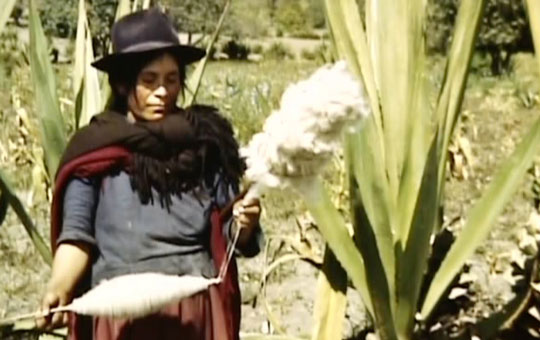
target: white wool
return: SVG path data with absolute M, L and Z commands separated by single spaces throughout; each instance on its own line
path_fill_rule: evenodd
M 156 312 L 169 305 L 208 289 L 212 285 L 221 282 L 220 278 L 212 279 L 196 276 L 176 276 L 157 273 L 144 273 L 120 276 L 103 282 L 80 297 L 73 300 L 71 304 L 64 309 L 87 315 L 117 318 L 134 318 L 146 316 Z
M 341 144 L 341 138 L 345 128 L 357 126 L 360 121 L 370 113 L 369 105 L 362 86 L 348 70 L 345 62 L 341 61 L 332 66 L 325 66 L 319 69 L 309 78 L 288 87 L 281 98 L 280 109 L 273 112 L 265 121 L 262 132 L 256 134 L 245 148 L 240 151 L 246 159 L 247 166 L 246 175 L 247 179 L 255 183 L 258 191 L 263 187 L 285 187 L 291 185 L 298 179 L 317 175 Z

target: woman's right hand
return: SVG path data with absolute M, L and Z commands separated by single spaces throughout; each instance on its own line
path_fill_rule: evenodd
M 42 316 L 36 319 L 36 324 L 39 328 L 44 329 L 52 329 L 60 327 L 66 326 L 68 322 L 68 312 L 62 312 L 50 313 L 51 309 L 69 304 L 70 300 L 67 293 L 64 293 L 54 289 L 48 289 L 43 298 L 41 308 L 39 312 Z
M 89 264 L 90 254 L 90 246 L 81 242 L 67 242 L 59 245 L 54 258 L 52 273 L 46 292 L 43 298 L 40 312 L 43 316 L 36 318 L 36 325 L 41 328 L 46 329 L 50 329 L 66 325 L 68 322 L 68 312 L 62 312 L 50 314 L 49 311 L 56 307 L 64 306 L 70 303 L 77 284 L 84 274 Z

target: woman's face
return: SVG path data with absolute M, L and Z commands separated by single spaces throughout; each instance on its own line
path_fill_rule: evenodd
M 130 112 L 136 120 L 142 120 L 151 121 L 158 120 L 174 109 L 177 98 L 181 89 L 180 73 L 178 64 L 172 55 L 166 53 L 158 57 L 145 66 L 138 75 L 135 86 L 128 95 L 128 107 Z

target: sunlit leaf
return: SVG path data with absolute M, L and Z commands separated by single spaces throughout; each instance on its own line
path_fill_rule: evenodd
M 144 0 L 142 7 L 143 9 L 147 9 L 150 8 L 150 7 L 152 3 L 152 1 L 150 0 Z
M 47 45 L 47 39 L 44 33 L 38 13 L 35 0 L 30 0 L 29 22 L 30 40 L 29 52 L 32 77 L 34 88 L 34 93 L 36 109 L 40 123 L 41 141 L 44 150 L 47 169 L 50 179 L 53 179 L 61 156 L 66 144 L 66 126 L 60 108 L 56 91 L 56 77 L 51 63 Z
M 364 261 L 360 253 L 357 249 L 350 235 L 343 218 L 333 204 L 326 190 L 323 185 L 317 178 L 305 184 L 305 189 L 300 191 L 307 207 L 314 219 L 319 230 L 340 263 L 346 271 L 352 282 L 359 292 L 368 310 L 372 313 L 372 304 L 367 282 Z
M 447 150 L 456 124 L 459 118 L 462 103 L 472 56 L 478 31 L 486 1 L 484 0 L 463 0 L 460 3 L 453 36 L 445 70 L 444 79 L 439 96 L 435 113 L 435 118 L 437 119 L 439 132 L 439 150 Z M 439 174 L 438 178 L 439 188 L 439 195 L 443 194 L 442 188 L 444 184 L 447 156 L 447 152 L 441 152 L 441 157 L 439 161 Z
M 277 335 L 257 334 L 251 334 L 247 333 L 245 334 L 240 334 L 240 339 L 243 340 L 305 340 L 307 339 L 290 336 L 284 335 Z
M 11 14 L 16 3 L 16 0 L 2 0 L 0 11 L 0 34 L 1 34 Z
M 85 0 L 80 0 L 75 52 L 74 78 L 73 82 L 74 86 L 76 107 L 75 113 L 76 123 L 76 127 L 81 127 L 89 123 L 91 117 L 101 111 L 101 90 L 98 75 L 98 71 L 90 65 L 94 59 L 91 34 L 86 15 Z
M 315 325 L 312 334 L 312 340 L 327 340 L 340 339 L 342 336 L 342 327 L 345 316 L 347 301 L 346 293 L 347 291 L 347 275 L 345 271 L 341 266 L 330 249 L 326 248 L 323 265 L 319 274 L 317 294 L 315 299 L 314 314 Z
M 470 257 L 478 246 L 484 241 L 504 206 L 511 198 L 540 149 L 540 118 L 534 124 L 523 140 L 516 148 L 512 155 L 504 162 L 478 201 L 468 213 L 465 225 L 459 234 L 449 251 L 431 283 L 423 305 L 421 313 L 424 318 L 428 317 L 452 280 L 462 267 L 466 259 Z
M 130 13 L 131 11 L 131 1 L 129 0 L 119 0 L 118 2 L 117 9 L 115 17 L 115 21 L 117 21 L 124 16 Z
M 535 56 L 538 62 L 540 68 L 540 14 L 539 16 L 540 10 L 540 1 L 536 0 L 526 0 L 527 7 L 529 20 L 535 48 Z
M 203 59 L 198 62 L 197 66 L 194 71 L 189 78 L 187 82 L 187 88 L 186 97 L 184 100 L 185 106 L 189 106 L 193 104 L 196 98 L 203 75 L 208 61 L 210 57 L 210 53 L 214 45 L 221 30 L 226 16 L 229 10 L 231 4 L 231 0 L 227 0 L 224 7 L 217 25 L 208 43 L 206 50 L 206 55 Z

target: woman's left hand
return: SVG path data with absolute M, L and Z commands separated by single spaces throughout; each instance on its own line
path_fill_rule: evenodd
M 250 199 L 248 200 L 240 200 L 236 202 L 233 207 L 233 215 L 236 227 L 241 228 L 238 243 L 239 247 L 245 244 L 250 240 L 252 233 L 255 228 L 259 223 L 261 211 L 260 201 L 257 199 Z

